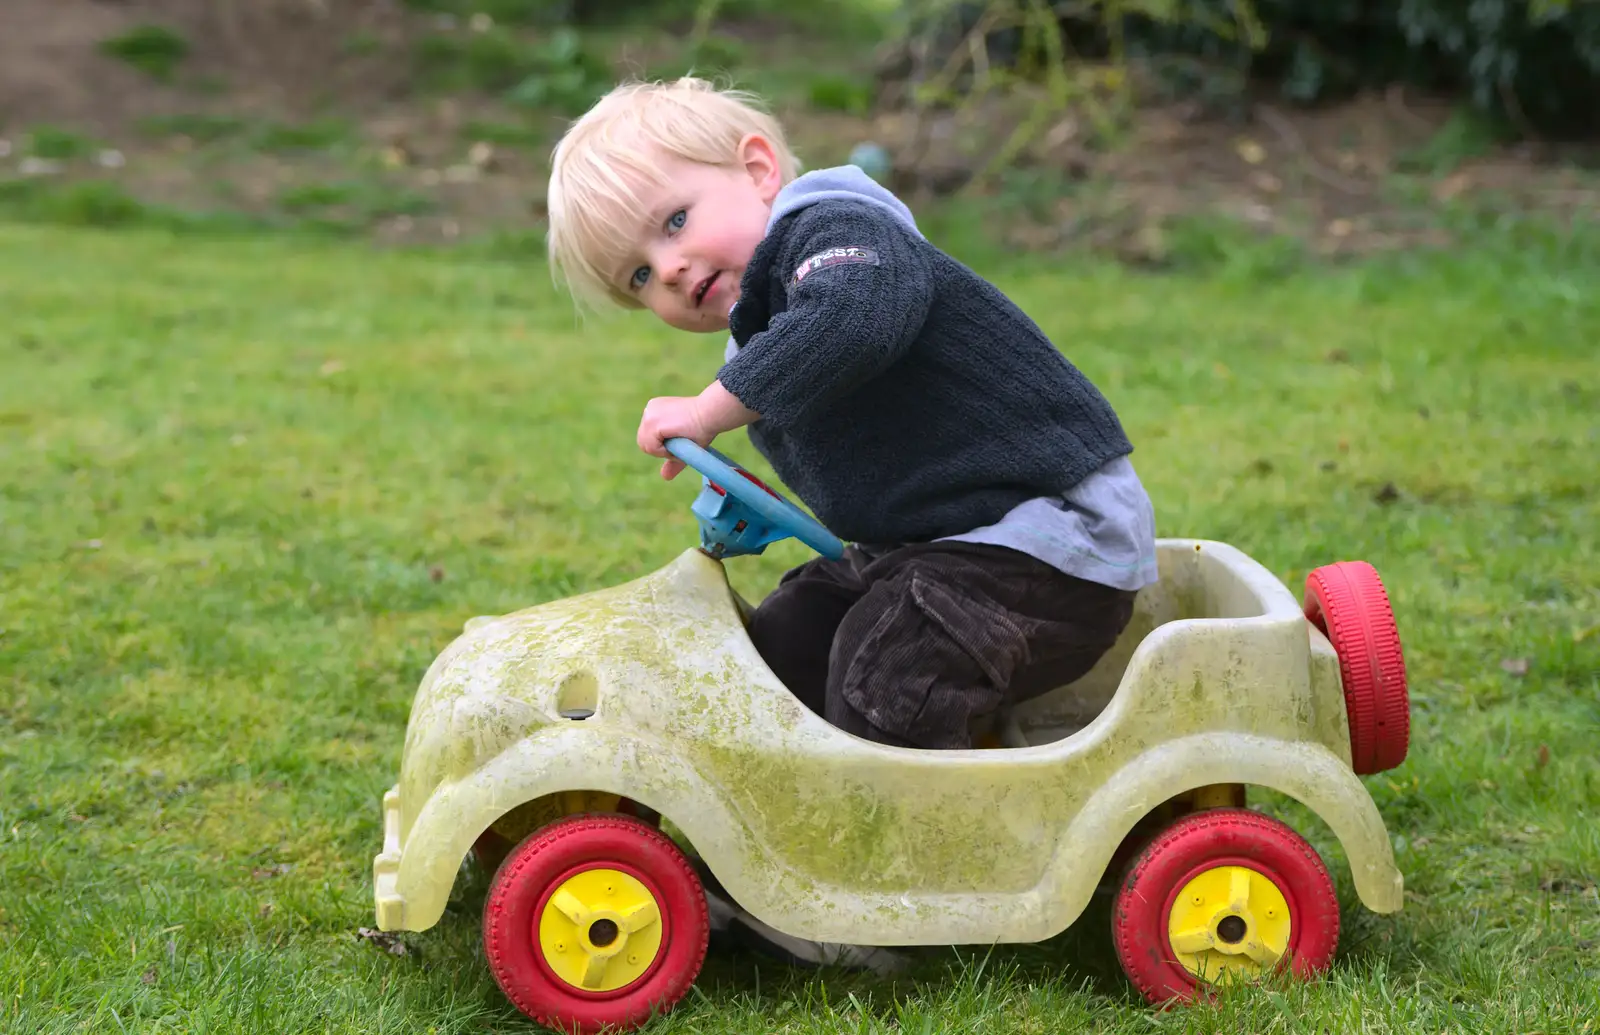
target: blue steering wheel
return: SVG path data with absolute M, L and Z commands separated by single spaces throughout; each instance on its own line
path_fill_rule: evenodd
M 665 440 L 667 451 L 703 476 L 702 489 L 690 507 L 700 524 L 701 549 L 714 558 L 762 553 L 768 544 L 793 536 L 831 560 L 843 556 L 844 544 L 824 526 L 715 449 L 703 447 L 686 438 L 678 437 Z

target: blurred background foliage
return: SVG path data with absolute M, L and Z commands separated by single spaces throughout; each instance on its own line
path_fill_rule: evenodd
M 973 225 L 1007 226 L 1005 247 L 1047 248 L 1071 241 L 1105 244 L 1147 262 L 1165 257 L 1164 222 L 1218 216 L 1280 232 L 1297 219 L 1337 250 L 1418 237 L 1419 227 L 1387 214 L 1416 202 L 1504 196 L 1512 206 L 1556 205 L 1558 218 L 1594 212 L 1600 89 L 1600 3 L 1595 0 L 583 0 L 140 0 L 64 7 L 53 0 L 9 0 L 0 14 L 0 213 L 95 223 L 159 219 L 196 227 L 195 211 L 226 214 L 225 225 L 289 223 L 417 241 L 509 232 L 537 243 L 547 156 L 562 127 L 620 79 L 700 74 L 758 91 L 778 110 L 808 166 L 856 161 L 924 206 L 936 198 L 999 199 Z

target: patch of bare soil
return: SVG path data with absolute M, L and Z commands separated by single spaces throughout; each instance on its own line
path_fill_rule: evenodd
M 14 166 L 23 156 L 22 136 L 38 125 L 67 128 L 115 151 L 112 163 L 83 159 L 45 164 L 44 175 L 113 179 L 142 201 L 188 208 L 273 212 L 301 186 L 372 181 L 356 200 L 380 211 L 380 233 L 450 238 L 483 227 L 503 228 L 537 221 L 528 201 L 542 190 L 541 161 L 516 149 L 474 139 L 468 128 L 473 121 L 527 122 L 489 99 L 432 97 L 418 94 L 410 48 L 420 35 L 437 29 L 436 21 L 407 10 L 396 0 L 5 0 L 0 5 L 0 138 L 8 138 Z M 189 43 L 178 73 L 165 82 L 102 52 L 101 43 L 145 24 L 169 28 Z M 292 126 L 318 120 L 346 127 L 341 139 L 303 146 L 268 147 L 212 142 L 183 128 L 208 125 L 207 119 Z M 164 119 L 176 129 L 162 134 L 149 128 Z
M 408 86 L 406 70 L 376 51 L 352 53 L 348 42 L 361 33 L 389 46 L 403 42 L 414 23 L 396 3 L 343 0 L 8 0 L 0 6 L 0 125 L 33 122 L 64 123 L 110 134 L 142 117 L 223 107 L 234 113 L 269 113 L 279 116 L 303 115 L 328 105 L 361 111 L 402 95 Z M 159 25 L 175 31 L 191 45 L 180 74 L 164 83 L 99 50 L 103 42 L 143 25 Z
M 1098 141 L 1089 120 L 1077 112 L 1054 120 L 1018 155 L 1010 170 L 1041 183 L 1047 198 L 1002 229 L 1012 245 L 1028 249 L 1088 243 L 1139 261 L 1161 261 L 1167 248 L 1165 226 L 1186 215 L 1221 215 L 1270 232 L 1296 236 L 1328 255 L 1358 254 L 1446 240 L 1431 209 L 1456 200 L 1490 200 L 1519 211 L 1548 213 L 1565 222 L 1600 217 L 1600 176 L 1594 175 L 1595 152 L 1575 148 L 1559 154 L 1537 145 L 1480 148 L 1458 155 L 1429 156 L 1456 109 L 1445 99 L 1412 97 L 1396 89 L 1313 110 L 1292 110 L 1266 102 L 1255 104 L 1248 120 L 1228 121 L 1208 116 L 1192 103 L 1154 106 L 1138 111 L 1115 141 Z M 962 111 L 884 113 L 875 119 L 874 138 L 897 157 L 896 187 L 914 193 L 986 189 L 969 181 L 1026 115 L 1013 99 L 982 102 Z M 1410 178 L 1410 191 L 1397 189 L 1396 175 Z

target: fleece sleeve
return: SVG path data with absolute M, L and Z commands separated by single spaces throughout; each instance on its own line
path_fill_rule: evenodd
M 724 387 L 764 419 L 782 427 L 877 376 L 903 356 L 921 329 L 931 305 L 933 274 L 930 249 L 891 215 L 868 205 L 821 202 L 799 213 L 774 262 L 788 292 L 787 309 L 773 318 L 766 329 L 752 336 L 717 375 Z

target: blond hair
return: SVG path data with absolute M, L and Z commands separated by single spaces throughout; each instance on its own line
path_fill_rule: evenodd
M 753 95 L 688 75 L 671 82 L 629 81 L 616 87 L 569 127 L 553 153 L 547 194 L 548 228 L 547 245 L 554 277 L 565 282 L 578 302 L 608 302 L 634 309 L 641 304 L 614 279 L 636 239 L 645 214 L 638 196 L 640 186 L 661 187 L 667 183 L 657 160 L 662 152 L 687 160 L 721 166 L 736 162 L 739 141 L 749 133 L 762 134 L 775 150 L 784 184 L 795 178 L 798 166 L 780 126 Z

